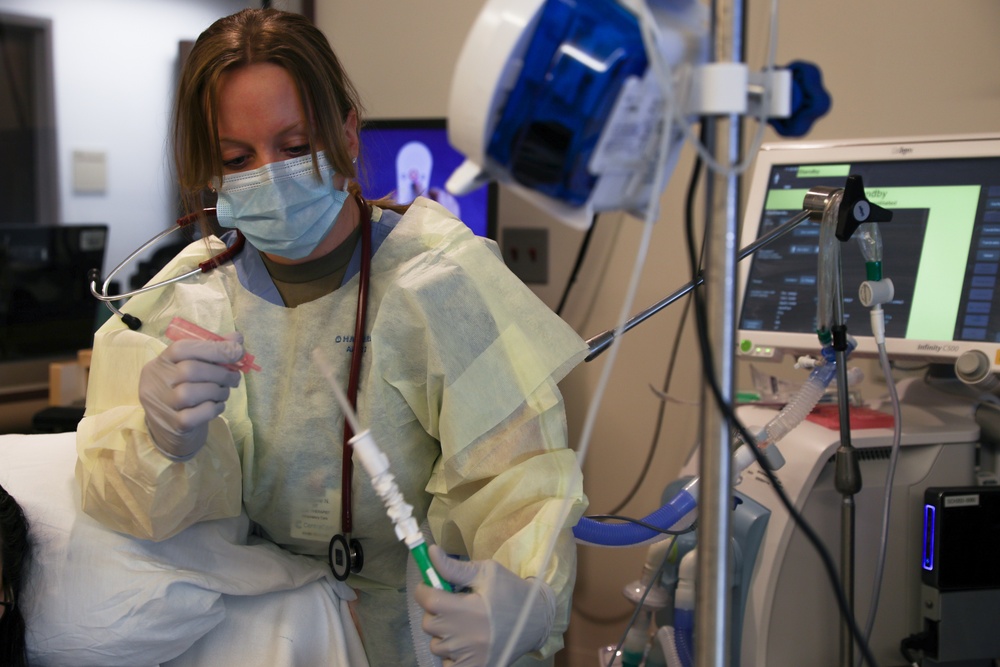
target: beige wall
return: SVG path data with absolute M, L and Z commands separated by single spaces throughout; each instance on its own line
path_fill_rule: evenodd
M 1000 131 L 1000 42 L 994 35 L 1000 20 L 1000 4 L 993 0 L 966 0 L 950 3 L 933 0 L 883 0 L 879 2 L 801 0 L 781 3 L 777 63 L 806 58 L 819 64 L 834 101 L 831 113 L 816 125 L 809 139 L 941 134 Z M 440 116 L 446 113 L 451 71 L 468 29 L 483 3 L 475 0 L 429 0 L 425 2 L 317 0 L 317 18 L 355 78 L 373 116 Z M 600 412 L 584 467 L 591 512 L 607 512 L 622 500 L 643 466 L 656 430 L 660 403 L 650 388 L 662 386 L 684 307 L 679 303 L 631 332 L 626 338 Z M 622 586 L 638 577 L 645 549 L 601 550 L 582 548 L 573 622 L 568 637 L 570 665 L 594 665 L 597 646 L 616 642 L 630 608 L 620 593 Z M 639 222 L 625 215 L 606 215 L 598 222 L 583 273 L 568 301 L 563 315 L 586 339 L 614 325 L 618 316 L 641 230 Z M 682 228 L 683 195 L 693 157 L 687 150 L 668 188 L 633 312 L 661 299 L 688 280 Z M 637 496 L 622 512 L 640 516 L 657 508 L 663 487 L 676 476 L 697 435 L 698 407 L 681 402 L 668 404 L 651 470 Z M 553 251 L 550 283 L 535 290 L 553 308 L 559 301 L 582 237 L 506 193 L 501 196 L 501 234 L 504 226 L 549 226 Z M 580 367 L 563 384 L 575 443 L 604 358 Z M 689 326 L 684 329 L 670 394 L 681 401 L 698 401 L 701 391 L 697 351 Z M 749 63 L 756 69 L 763 63 L 767 3 L 759 3 L 749 12 Z

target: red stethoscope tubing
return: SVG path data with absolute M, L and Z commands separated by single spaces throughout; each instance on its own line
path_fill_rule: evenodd
M 361 264 L 359 278 L 359 292 L 356 316 L 356 322 L 347 394 L 353 410 L 357 411 L 357 396 L 359 384 L 367 312 L 371 258 L 371 207 L 359 196 L 355 196 L 360 209 L 361 225 Z M 341 517 L 341 529 L 344 534 L 351 534 L 353 526 L 352 499 L 353 461 L 353 448 L 350 441 L 354 434 L 345 415 L 342 462 Z

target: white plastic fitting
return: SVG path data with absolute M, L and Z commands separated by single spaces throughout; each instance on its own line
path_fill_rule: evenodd
M 992 391 L 1000 385 L 1000 379 L 992 372 L 990 361 L 986 354 L 979 350 L 968 350 L 960 355 L 955 364 L 955 373 L 959 380 L 965 384 L 983 391 Z
M 718 62 L 701 65 L 695 69 L 692 79 L 688 113 L 702 115 L 745 114 L 748 107 L 748 90 L 749 76 L 746 64 L 733 62 Z
M 675 605 L 675 609 L 686 609 L 693 610 L 695 607 L 695 595 L 697 564 L 697 548 L 694 548 L 682 557 L 681 564 L 679 570 L 679 576 L 674 599 Z
M 859 301 L 866 307 L 870 308 L 876 305 L 881 305 L 890 302 L 894 296 L 894 288 L 891 279 L 886 278 L 878 281 L 866 281 L 862 282 L 859 288 Z
M 770 71 L 749 73 L 749 97 L 747 113 L 750 116 L 770 118 L 788 118 L 792 112 L 792 75 L 789 69 L 776 69 Z M 764 108 L 765 100 L 769 104 Z
M 369 430 L 366 429 L 349 440 L 370 478 L 374 489 L 386 507 L 387 513 L 394 526 L 396 536 L 410 548 L 425 541 L 423 535 L 412 515 L 412 506 L 406 503 L 394 480 L 393 474 L 389 473 L 389 461 L 376 444 Z

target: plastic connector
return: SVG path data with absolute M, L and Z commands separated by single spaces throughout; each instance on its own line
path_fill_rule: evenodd
M 692 114 L 702 115 L 746 114 L 748 106 L 749 75 L 745 64 L 732 62 L 717 62 L 705 64 L 695 69 L 693 75 L 687 111 Z
M 876 306 L 870 310 L 870 320 L 873 337 L 878 345 L 884 344 L 885 340 L 885 323 L 884 312 L 880 306 Z
M 747 111 L 747 116 L 762 117 L 767 119 L 778 118 L 788 118 L 792 112 L 792 71 L 785 69 L 775 69 L 769 71 L 749 73 L 749 101 Z M 763 108 L 766 102 L 768 107 Z
M 1000 385 L 1000 378 L 993 372 L 989 357 L 980 350 L 973 349 L 963 352 L 956 361 L 954 367 L 955 375 L 962 383 L 981 391 L 995 391 Z
M 868 280 L 862 282 L 859 288 L 859 301 L 866 307 L 870 308 L 891 302 L 894 297 L 894 287 L 891 279 L 886 278 L 878 281 Z

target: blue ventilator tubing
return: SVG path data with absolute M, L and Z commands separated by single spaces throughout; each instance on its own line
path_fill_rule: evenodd
M 607 546 L 632 546 L 663 538 L 663 533 L 635 524 L 618 524 L 610 525 L 584 517 L 573 529 L 574 537 L 580 541 Z M 696 497 L 683 489 L 665 505 L 655 512 L 645 517 L 642 521 L 667 530 L 697 507 Z
M 684 667 L 689 667 L 693 664 L 694 648 L 694 610 L 690 609 L 674 609 L 674 616 L 675 641 L 677 652 Z

